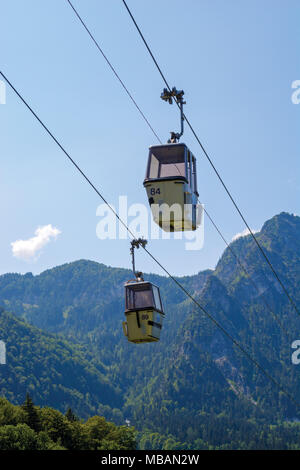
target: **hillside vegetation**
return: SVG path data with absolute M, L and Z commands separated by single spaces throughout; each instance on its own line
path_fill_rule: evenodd
M 36 407 L 28 394 L 24 403 L 22 406 L 15 406 L 5 399 L 0 397 L 0 450 L 122 450 L 134 450 L 136 446 L 135 433 L 134 429 L 126 426 L 117 426 L 112 423 L 106 421 L 103 417 L 97 416 L 93 416 L 86 421 L 80 420 L 76 417 L 69 407 L 65 415 L 56 410 L 49 407 Z
M 123 283 L 133 276 L 128 270 L 112 268 L 91 261 L 81 260 L 48 270 L 39 275 L 7 274 L 0 276 L 0 303 L 4 309 L 0 316 L 0 338 L 7 343 L 7 366 L 1 366 L 0 394 L 19 405 L 28 390 L 37 405 L 54 407 L 64 413 L 70 406 L 75 414 L 85 419 L 97 413 L 121 426 L 127 418 L 139 433 L 139 447 L 144 448 L 290 448 L 299 444 L 299 408 L 280 390 L 272 384 L 170 279 L 156 275 L 144 276 L 160 286 L 166 312 L 160 343 L 139 345 L 129 344 L 122 332 L 124 301 Z M 180 282 L 200 303 L 296 400 L 300 402 L 300 368 L 291 363 L 291 343 L 300 337 L 300 319 L 256 247 L 250 235 L 232 242 L 231 247 L 247 267 L 255 286 L 227 247 L 215 269 L 180 278 Z M 300 254 L 300 217 L 282 213 L 267 221 L 256 235 L 293 299 L 299 306 Z

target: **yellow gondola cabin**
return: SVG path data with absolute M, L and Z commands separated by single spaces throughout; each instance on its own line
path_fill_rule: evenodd
M 151 146 L 149 150 L 149 155 L 146 176 L 144 180 L 144 186 L 147 192 L 148 199 L 154 221 L 165 231 L 170 232 L 187 230 L 192 231 L 197 229 L 201 220 L 199 212 L 196 170 L 196 160 L 194 156 L 184 143 L 171 143 L 166 145 Z
M 141 280 L 128 281 L 125 285 L 125 310 L 126 322 L 123 322 L 123 331 L 129 342 L 138 343 L 152 342 L 159 341 L 161 332 L 164 314 L 160 295 L 159 288 L 150 282 L 145 281 Z

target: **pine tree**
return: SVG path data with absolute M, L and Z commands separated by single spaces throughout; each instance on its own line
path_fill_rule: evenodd
M 69 407 L 66 412 L 65 415 L 65 417 L 69 420 L 67 421 L 73 422 L 78 421 L 78 417 L 74 414 L 71 408 Z
M 25 401 L 23 405 L 22 404 L 22 409 L 26 412 L 27 416 L 27 420 L 26 421 L 29 427 L 35 431 L 38 432 L 40 431 L 40 422 L 39 418 L 38 413 L 35 407 L 32 399 L 29 394 L 27 392 Z

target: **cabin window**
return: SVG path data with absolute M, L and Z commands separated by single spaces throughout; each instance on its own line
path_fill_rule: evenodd
M 193 186 L 193 190 L 198 196 L 197 188 L 197 184 L 196 167 L 196 160 L 193 156 L 192 161 L 192 174 Z
M 165 146 L 154 148 L 150 150 L 150 160 L 148 172 L 148 178 L 157 178 L 174 177 L 178 176 L 182 177 L 186 177 L 185 146 L 179 145 L 178 146 L 174 145 L 175 146 Z
M 187 152 L 187 167 L 188 181 L 190 185 L 191 189 L 192 193 L 193 191 L 193 184 L 192 169 L 191 154 L 189 150 Z
M 183 162 L 175 162 L 173 160 L 169 161 L 166 161 L 160 164 L 160 177 L 185 176 L 185 163 Z
M 153 294 L 155 305 L 155 306 L 157 309 L 162 311 L 162 307 L 160 297 L 159 291 L 157 287 L 156 286 L 152 286 Z
M 149 178 L 158 178 L 159 170 L 159 161 L 155 156 L 154 154 L 151 154 L 150 168 L 149 171 Z
M 141 288 L 137 290 L 129 287 L 129 288 L 125 289 L 127 290 L 127 309 L 136 309 L 149 307 L 153 307 L 153 301 L 152 292 L 151 288 L 145 288 L 145 286 L 142 290 Z

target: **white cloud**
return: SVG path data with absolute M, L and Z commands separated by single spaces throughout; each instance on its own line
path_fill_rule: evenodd
M 36 258 L 42 248 L 49 243 L 52 239 L 56 239 L 61 232 L 50 224 L 40 227 L 38 227 L 35 232 L 35 236 L 27 240 L 18 240 L 11 243 L 13 256 L 27 261 L 31 260 Z
M 238 239 L 238 238 L 247 236 L 251 233 L 250 232 L 247 228 L 245 230 L 233 236 L 232 240 L 231 240 L 232 242 Z M 252 233 L 256 233 L 259 231 L 251 229 L 252 231 Z

